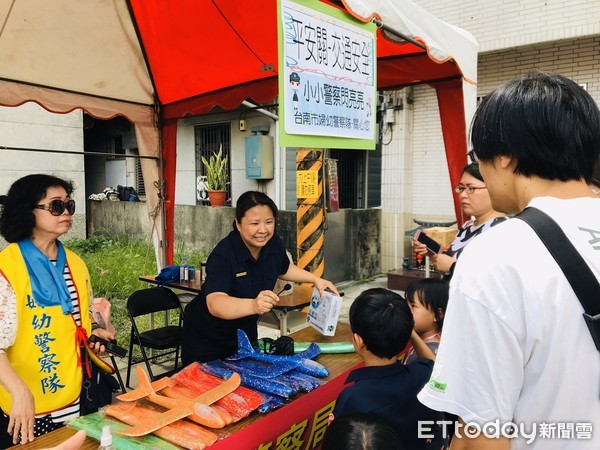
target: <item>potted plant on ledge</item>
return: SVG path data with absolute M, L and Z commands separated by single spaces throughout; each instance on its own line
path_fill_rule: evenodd
M 226 190 L 228 182 L 227 164 L 228 160 L 227 156 L 223 157 L 222 146 L 221 146 L 218 153 L 213 153 L 208 160 L 203 156 L 201 158 L 205 168 L 206 182 L 206 186 L 211 206 L 223 206 L 226 200 L 227 190 Z

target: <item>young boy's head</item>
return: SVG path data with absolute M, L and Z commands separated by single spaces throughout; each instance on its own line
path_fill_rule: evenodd
M 449 294 L 449 284 L 447 281 L 433 278 L 424 278 L 413 281 L 407 288 L 405 292 L 406 301 L 414 308 L 421 307 L 425 308 L 431 315 L 431 319 L 438 332 L 442 331 L 443 321 L 448 302 Z M 418 333 L 420 332 L 417 326 L 415 328 Z
M 355 300 L 351 306 L 349 314 L 351 331 L 361 337 L 367 350 L 375 356 L 381 358 L 390 359 L 399 354 L 406 346 L 410 338 L 414 325 L 412 313 L 406 301 L 399 295 L 387 289 L 381 288 L 373 288 L 362 292 Z

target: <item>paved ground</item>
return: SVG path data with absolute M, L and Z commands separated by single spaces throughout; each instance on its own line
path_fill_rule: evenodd
M 344 293 L 339 321 L 345 323 L 349 323 L 349 310 L 352 303 L 357 296 L 362 292 L 367 289 L 378 287 L 383 288 L 387 288 L 387 275 L 382 275 L 366 281 L 341 283 L 337 285 L 338 289 L 343 291 Z M 259 325 L 259 338 L 265 337 L 269 337 L 274 339 L 280 336 L 279 330 L 270 327 Z M 117 363 L 120 368 L 124 383 L 125 381 L 127 362 L 127 358 L 117 359 Z M 152 365 L 155 375 L 171 369 L 172 369 L 172 363 L 164 366 L 160 365 Z M 135 375 L 135 369 L 132 369 L 132 380 L 130 384 L 133 387 L 137 386 L 137 379 Z M 400 290 L 396 292 L 402 293 Z

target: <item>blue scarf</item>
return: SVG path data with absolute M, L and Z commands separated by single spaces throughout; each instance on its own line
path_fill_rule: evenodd
M 37 248 L 29 238 L 26 238 L 17 243 L 25 261 L 31 284 L 33 296 L 36 302 L 43 307 L 60 305 L 64 314 L 68 314 L 74 310 L 69 291 L 64 278 L 64 270 L 66 263 L 66 253 L 61 242 L 57 240 L 56 242 L 58 249 L 56 265 L 53 264 L 48 257 Z

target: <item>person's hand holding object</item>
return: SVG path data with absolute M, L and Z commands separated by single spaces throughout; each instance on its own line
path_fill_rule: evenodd
M 426 246 L 426 245 L 420 242 L 415 239 L 413 239 L 413 253 L 416 255 L 420 254 L 424 256 L 426 256 L 429 251 Z
M 273 306 L 279 301 L 279 297 L 273 292 L 269 290 L 263 290 L 257 295 L 256 299 L 256 303 L 255 314 L 263 314 L 272 310 Z
M 436 270 L 442 274 L 448 273 L 450 271 L 451 267 L 456 261 L 453 257 L 445 254 L 436 254 L 432 256 L 432 260 L 434 265 L 435 270 Z
M 115 337 L 115 333 L 110 331 L 105 330 L 101 328 L 97 328 L 91 333 L 103 339 L 108 341 L 112 341 Z M 105 346 L 99 342 L 89 343 L 89 344 L 91 349 L 98 354 L 102 354 L 106 351 Z
M 339 291 L 338 293 L 337 289 L 333 283 L 327 280 L 317 277 L 313 284 L 318 290 L 322 299 L 325 295 L 325 289 L 327 289 L 333 293 L 337 296 L 339 296 Z

